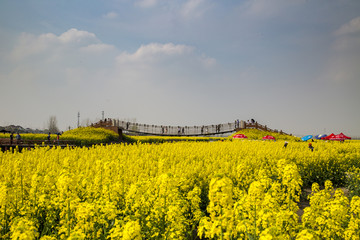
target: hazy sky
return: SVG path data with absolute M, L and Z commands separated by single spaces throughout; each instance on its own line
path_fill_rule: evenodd
M 88 119 L 94 121 L 100 119 L 104 110 L 106 117 L 125 119 L 136 119 L 138 123 L 164 125 L 199 125 L 232 122 L 236 119 L 245 120 L 252 118 L 272 128 L 295 134 L 342 133 L 360 137 L 360 0 L 139 0 L 80 0 L 74 1 L 50 0 L 0 0 L 0 100 L 1 104 L 0 125 L 14 124 L 34 128 L 45 128 L 50 116 L 55 115 L 61 130 L 77 126 L 77 115 L 80 111 L 81 123 Z

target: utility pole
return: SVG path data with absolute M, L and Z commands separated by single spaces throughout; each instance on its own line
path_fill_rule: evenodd
M 79 124 L 80 120 L 79 122 L 80 118 L 80 112 L 78 112 L 78 121 L 77 126 L 79 129 L 80 123 Z
M 104 122 L 104 111 L 102 111 L 102 119 Z

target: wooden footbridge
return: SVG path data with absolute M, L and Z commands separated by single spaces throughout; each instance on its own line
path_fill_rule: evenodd
M 54 140 L 50 141 L 46 140 L 32 140 L 28 139 L 16 140 L 11 141 L 10 139 L 6 138 L 0 138 L 0 148 L 2 152 L 9 150 L 15 151 L 13 150 L 18 149 L 16 150 L 20 152 L 24 149 L 31 149 L 37 147 L 35 146 L 42 147 L 42 146 L 57 147 L 63 148 L 70 147 L 74 147 L 78 145 L 75 141 L 67 140 Z
M 239 131 L 243 129 L 258 129 L 271 132 L 289 135 L 281 130 L 272 129 L 255 121 L 250 121 L 246 122 L 242 120 L 241 121 L 237 120 L 233 122 L 218 124 L 211 125 L 193 126 L 176 126 L 154 125 L 142 124 L 118 120 L 109 118 L 91 125 L 94 127 L 100 127 L 110 129 L 118 133 L 122 132 L 123 133 L 129 135 L 140 135 L 163 136 L 207 136 L 217 136 L 225 134 L 232 133 Z

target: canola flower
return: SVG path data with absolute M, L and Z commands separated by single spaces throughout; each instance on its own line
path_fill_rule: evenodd
M 144 143 L 156 143 L 173 142 L 188 141 L 199 142 L 204 141 L 202 142 L 217 141 L 221 141 L 228 140 L 227 138 L 221 137 L 199 137 L 179 136 L 137 136 L 123 135 L 126 142 L 133 143 L 139 142 Z
M 359 168 L 360 151 L 359 142 L 339 143 L 316 142 L 314 152 L 308 151 L 306 143 L 293 142 L 285 149 L 282 142 L 248 141 L 227 141 L 223 142 L 183 142 L 156 144 L 117 144 L 84 148 L 60 148 L 40 147 L 30 150 L 0 153 L 0 238 L 5 239 L 207 239 L 354 239 L 360 235 L 360 199 L 356 196 L 349 199 L 340 191 L 335 189 L 333 185 L 345 185 L 350 170 Z M 297 213 L 302 187 L 318 182 L 326 187 L 321 191 L 318 184 L 314 184 L 309 207 L 305 209 L 301 222 Z

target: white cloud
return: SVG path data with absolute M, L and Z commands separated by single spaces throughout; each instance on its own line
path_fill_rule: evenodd
M 212 78 L 212 70 L 216 65 L 216 60 L 203 54 L 198 54 L 194 47 L 185 45 L 169 43 L 164 44 L 156 43 L 140 46 L 135 52 L 131 53 L 124 52 L 117 57 L 115 73 L 116 77 L 115 83 L 121 82 L 126 89 L 137 89 L 141 86 L 149 90 L 160 91 L 160 89 L 166 88 L 173 89 L 184 85 L 182 84 L 199 84 L 204 81 L 208 80 Z
M 106 14 L 103 16 L 103 17 L 107 19 L 114 19 L 118 17 L 118 14 L 115 12 L 110 12 Z
M 59 36 L 58 39 L 63 43 L 77 42 L 78 43 L 86 41 L 97 41 L 97 39 L 94 33 L 92 33 L 85 31 L 78 30 L 74 28 L 71 29 L 64 33 Z
M 149 43 L 151 44 L 141 46 L 133 53 L 122 52 L 116 59 L 118 66 L 134 66 L 137 68 L 144 68 L 148 69 L 153 68 L 161 69 L 166 67 L 173 68 L 169 65 L 175 65 L 179 68 L 187 69 L 188 68 L 205 68 L 203 69 L 214 67 L 216 64 L 216 59 L 209 57 L 204 54 L 199 54 L 196 52 L 194 47 L 180 44 L 176 45 L 172 43 L 161 44 L 159 43 Z
M 52 33 L 48 33 L 37 36 L 31 34 L 25 33 L 21 34 L 18 41 L 15 46 L 11 54 L 11 60 L 19 61 L 33 55 L 46 54 L 49 56 L 56 53 L 58 54 L 62 54 L 62 52 L 68 50 L 72 52 L 80 49 L 84 51 L 97 51 L 97 52 L 111 49 L 113 47 L 105 44 L 101 44 L 101 40 L 97 39 L 96 34 L 85 31 L 79 30 L 72 28 L 58 36 Z
M 14 60 L 13 65 L 25 66 L 14 70 L 26 76 L 33 76 L 30 81 L 29 77 L 17 78 L 18 84 L 29 80 L 31 85 L 64 86 L 79 87 L 83 84 L 95 84 L 100 79 L 107 81 L 118 86 L 124 84 L 131 89 L 136 87 L 150 79 L 155 86 L 171 84 L 175 82 L 188 81 L 192 79 L 196 82 L 203 78 L 209 79 L 210 71 L 216 64 L 216 60 L 203 54 L 197 52 L 193 46 L 183 44 L 165 43 L 151 43 L 143 45 L 133 52 L 123 52 L 119 55 L 117 47 L 102 42 L 91 32 L 71 29 L 61 34 L 57 35 L 50 33 L 42 34 L 38 36 L 24 33 L 19 37 L 19 41 L 15 44 L 12 54 Z
M 356 17 L 349 22 L 341 26 L 335 33 L 337 35 L 343 35 L 355 33 L 360 32 L 360 17 Z
M 151 43 L 147 45 L 142 45 L 135 53 L 131 54 L 125 52 L 120 55 L 117 59 L 119 63 L 134 62 L 138 62 L 153 61 L 161 59 L 168 56 L 178 56 L 190 53 L 193 51 L 193 48 L 189 46 L 183 45 L 175 45 L 172 43 L 163 44 L 155 43 Z
M 115 57 L 118 53 L 116 47 L 101 42 L 94 33 L 75 29 L 71 29 L 59 35 L 50 33 L 42 34 L 37 36 L 35 35 L 24 33 L 19 36 L 19 40 L 15 44 L 10 56 L 12 61 L 8 61 L 13 67 L 7 70 L 9 78 L 15 74 L 22 76 L 17 78 L 11 78 L 19 85 L 28 86 L 26 85 L 37 86 L 44 88 L 48 87 L 71 86 L 78 85 L 81 83 L 85 83 L 95 82 L 102 77 L 104 73 L 113 71 L 112 66 L 114 65 Z

